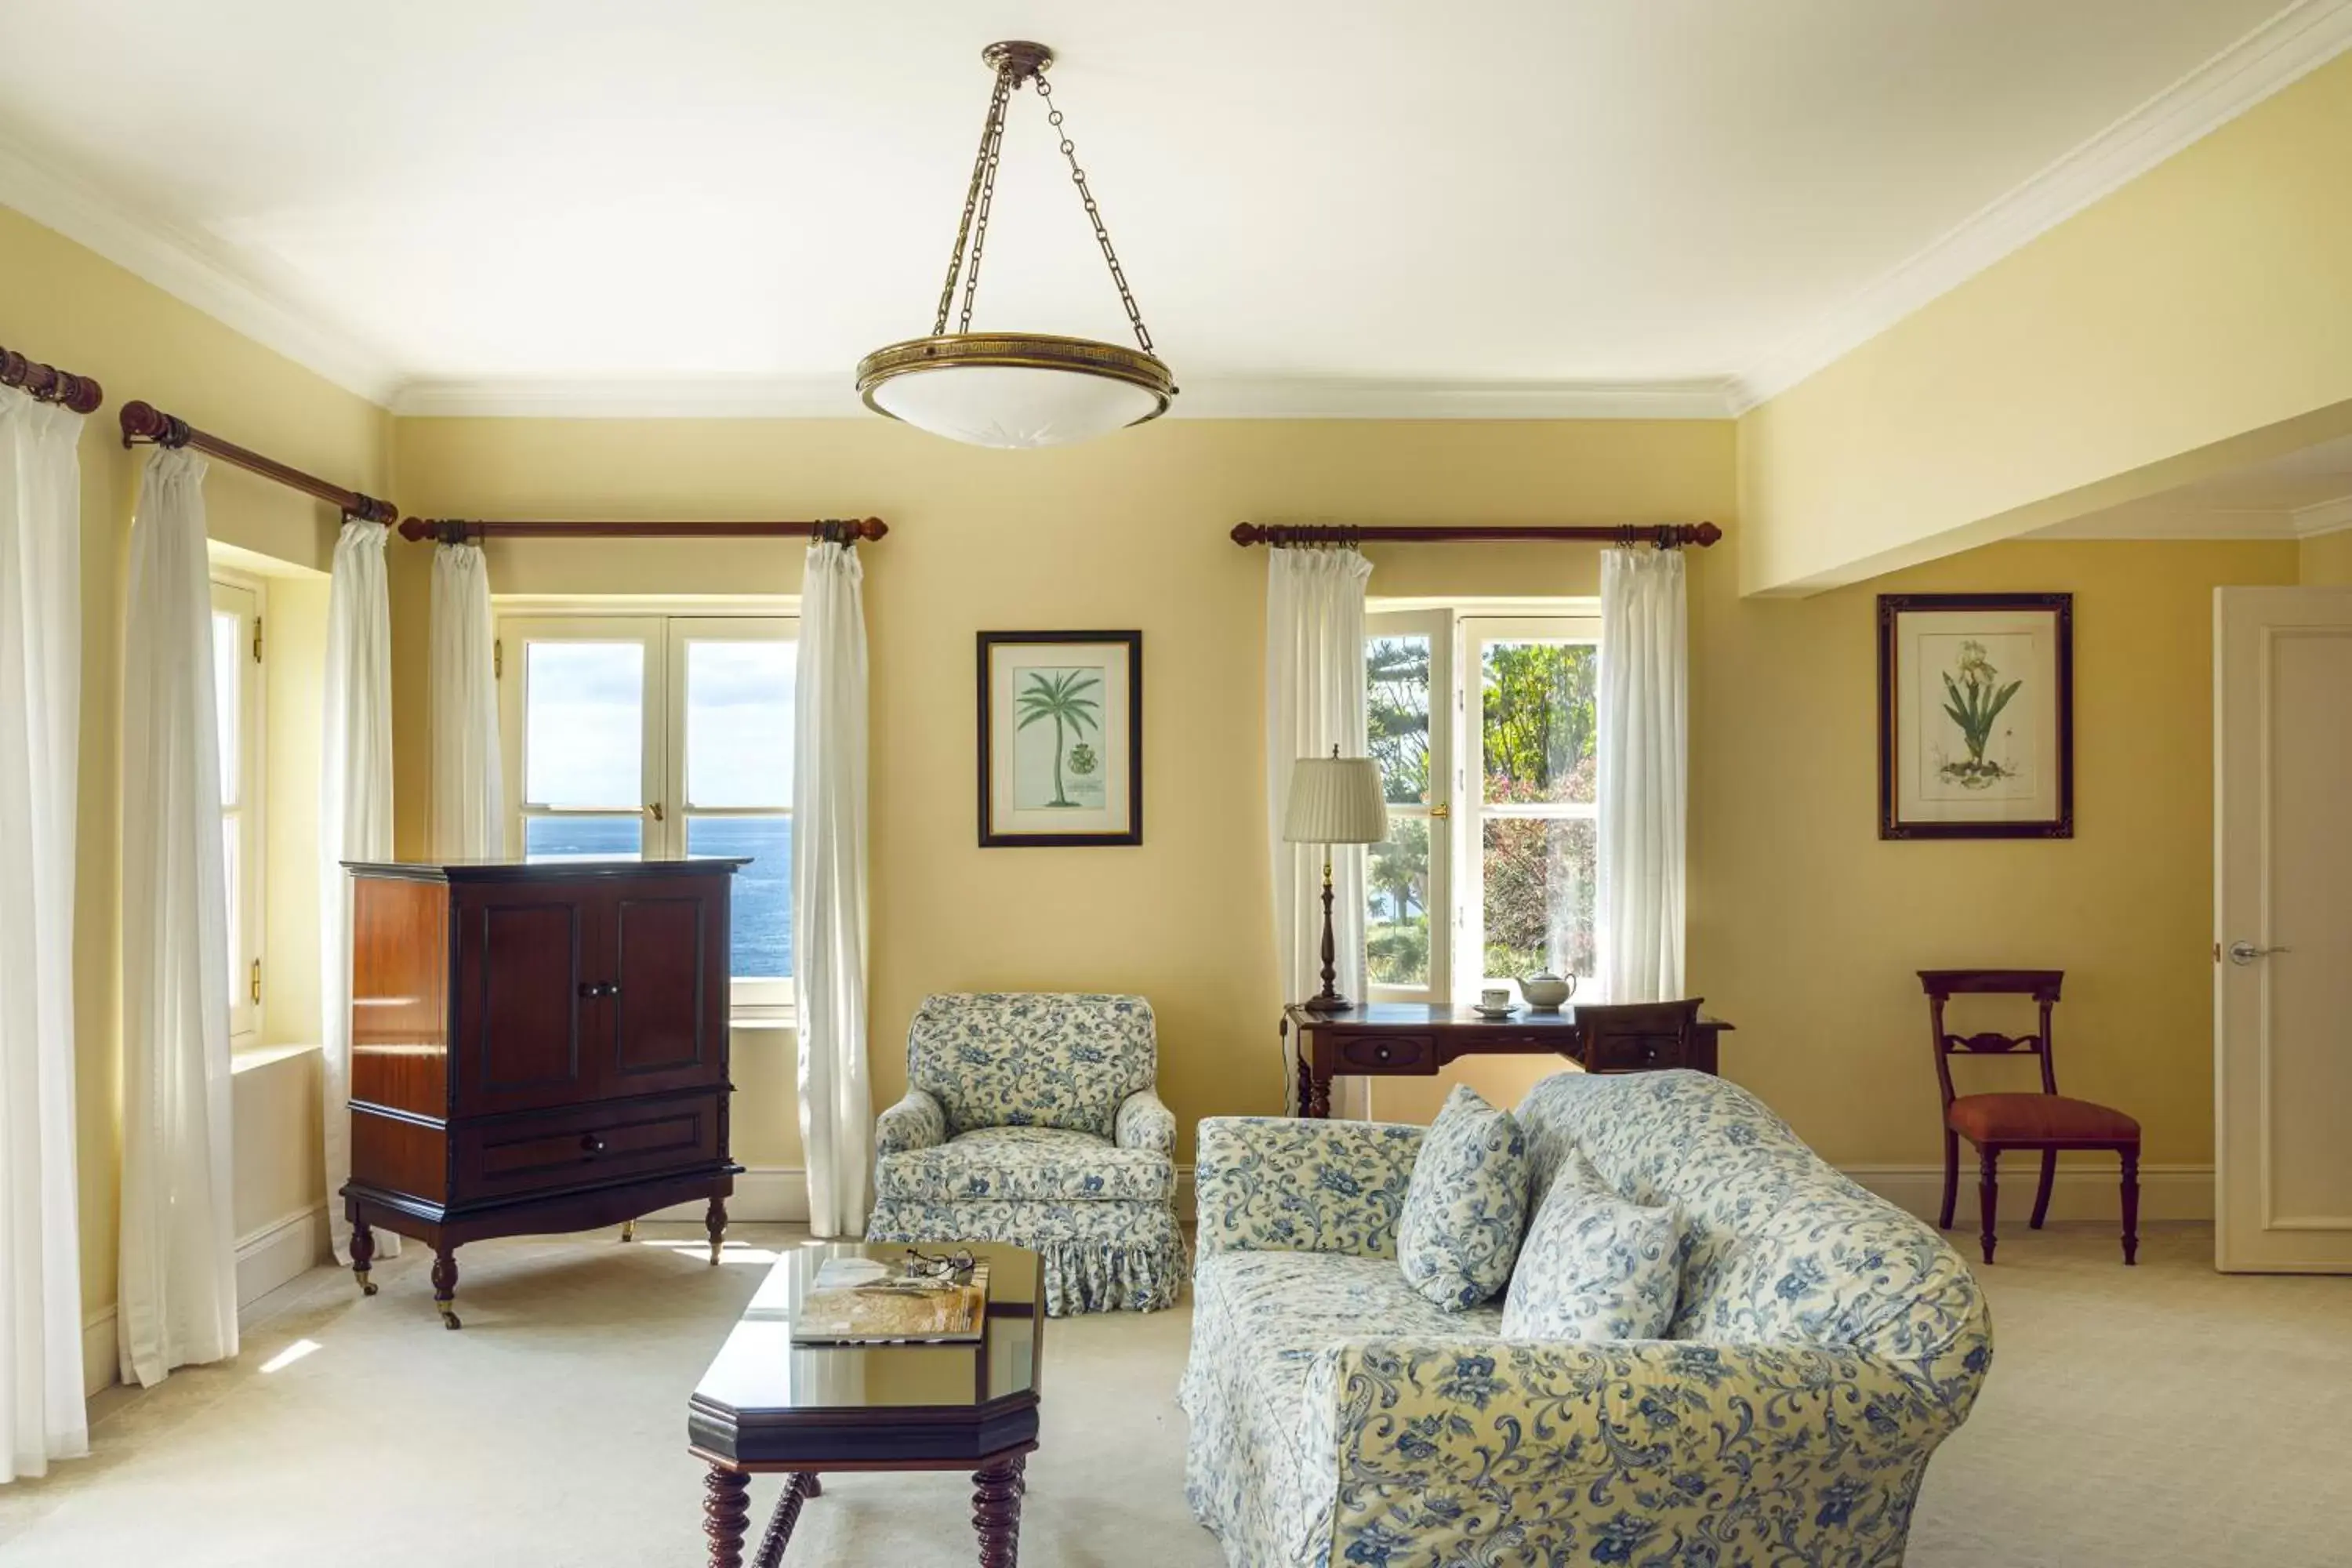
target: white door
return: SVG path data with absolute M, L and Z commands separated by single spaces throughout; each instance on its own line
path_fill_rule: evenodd
M 2352 588 L 2223 588 L 2216 590 L 2216 1267 L 2225 1271 L 2352 1273 L 2352 1140 L 2344 1132 L 2352 1110 Z

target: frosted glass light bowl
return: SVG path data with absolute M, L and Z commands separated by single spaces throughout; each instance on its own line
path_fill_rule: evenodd
M 927 431 L 971 445 L 1005 448 L 1032 448 L 1077 443 L 1164 414 L 1176 390 L 1165 363 L 1138 350 L 1089 340 L 1025 333 L 941 334 L 893 344 L 869 354 L 858 366 L 858 390 L 869 408 Z

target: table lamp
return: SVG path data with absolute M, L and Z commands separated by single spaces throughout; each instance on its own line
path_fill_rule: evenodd
M 1321 993 L 1303 1004 L 1309 1011 L 1325 1014 L 1349 1011 L 1354 1004 L 1337 993 L 1333 923 L 1333 876 L 1329 845 L 1382 842 L 1389 827 L 1379 762 L 1370 757 L 1341 757 L 1336 745 L 1328 758 L 1301 758 L 1296 763 L 1287 804 L 1283 837 L 1286 842 L 1324 845 Z

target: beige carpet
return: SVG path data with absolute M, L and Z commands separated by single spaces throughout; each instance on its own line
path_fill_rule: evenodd
M 0 1559 L 10 1568 L 293 1564 L 363 1568 L 698 1564 L 700 1471 L 683 1451 L 686 1394 L 787 1230 L 745 1226 L 726 1267 L 707 1268 L 688 1227 L 650 1227 L 635 1247 L 599 1238 L 485 1244 L 461 1253 L 463 1332 L 440 1330 L 415 1256 L 380 1269 L 383 1293 L 365 1302 L 323 1269 L 279 1293 L 235 1366 L 184 1371 L 154 1392 L 105 1395 L 92 1458 L 0 1490 Z M 2128 1272 L 2105 1230 L 2068 1228 L 2005 1240 L 2002 1264 L 1984 1272 L 1996 1310 L 1997 1366 L 1974 1417 L 1932 1465 L 1910 1557 L 1914 1565 L 2351 1563 L 2352 1279 L 2223 1279 L 2210 1273 L 2208 1232 L 2158 1227 Z M 1181 1311 L 1054 1321 L 1048 1331 L 1043 1448 L 1031 1464 L 1022 1559 L 1029 1567 L 1219 1563 L 1213 1542 L 1189 1521 L 1181 1498 L 1182 1418 L 1171 1404 L 1189 1321 Z M 809 1508 L 788 1562 L 897 1568 L 971 1563 L 968 1489 L 960 1477 L 839 1476 Z M 270 1359 L 306 1342 L 317 1347 L 266 1373 Z M 761 1481 L 754 1502 L 763 1515 L 776 1483 Z

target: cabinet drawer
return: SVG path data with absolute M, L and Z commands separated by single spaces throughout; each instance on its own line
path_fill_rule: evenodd
M 1337 1034 L 1331 1037 L 1331 1058 L 1337 1073 L 1434 1073 L 1436 1054 L 1432 1036 L 1381 1034 Z
M 1589 1071 L 1607 1073 L 1675 1068 L 1685 1065 L 1682 1046 L 1674 1037 L 1604 1036 L 1594 1038 L 1589 1047 L 1591 1055 L 1585 1065 Z
M 587 1186 L 719 1163 L 723 1157 L 722 1095 L 701 1094 L 655 1100 L 599 1105 L 457 1128 L 457 1202 Z

